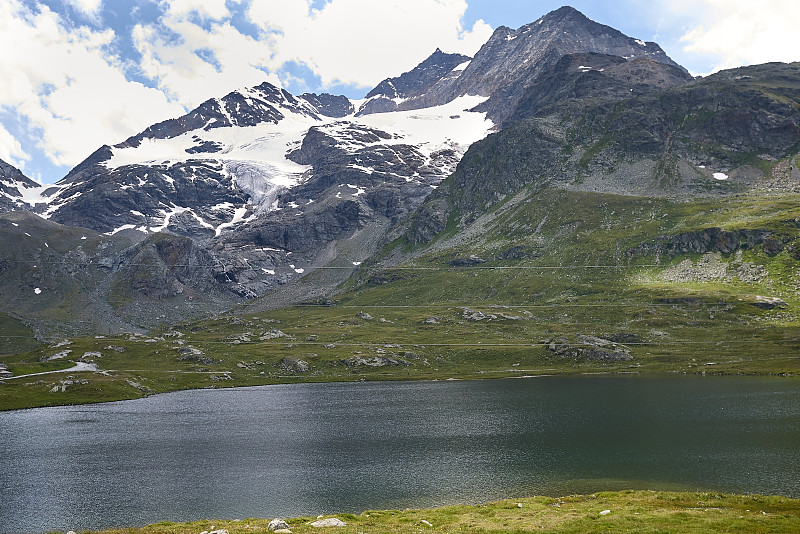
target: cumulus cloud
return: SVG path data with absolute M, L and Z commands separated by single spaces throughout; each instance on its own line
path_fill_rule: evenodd
M 20 169 L 24 169 L 26 160 L 30 160 L 30 155 L 26 153 L 18 140 L 0 124 L 0 159 Z
M 250 19 L 272 37 L 275 53 L 273 65 L 291 61 L 304 64 L 320 77 L 323 84 L 344 83 L 367 87 L 374 86 L 383 79 L 411 69 L 438 47 L 448 51 L 473 55 L 492 33 L 492 28 L 481 19 L 468 29 L 462 27 L 461 20 L 467 8 L 466 0 L 405 0 L 401 2 L 377 2 L 373 0 L 330 0 L 321 8 L 313 8 L 310 0 L 262 0 L 251 4 L 248 13 Z
M 165 8 L 167 16 L 177 18 L 185 17 L 190 14 L 195 14 L 203 18 L 207 18 L 215 20 L 219 20 L 231 15 L 226 6 L 225 0 L 170 0 L 161 2 Z
M 259 84 L 266 79 L 281 86 L 277 73 L 286 82 L 298 80 L 283 68 L 289 63 L 303 65 L 320 78 L 323 88 L 340 83 L 370 88 L 386 77 L 397 75 L 415 66 L 438 47 L 471 55 L 489 38 L 492 30 L 484 21 L 477 21 L 470 30 L 463 28 L 460 21 L 467 7 L 466 0 L 407 0 L 389 3 L 370 0 L 330 0 L 320 8 L 312 8 L 311 0 L 259 0 L 248 5 L 247 16 L 262 32 L 257 38 L 244 33 L 231 24 L 229 11 L 224 0 L 163 0 L 161 4 L 164 14 L 157 23 L 139 24 L 133 31 L 134 42 L 141 57 L 141 71 L 170 97 L 190 108 L 213 96 L 219 96 L 243 86 Z
M 671 9 L 684 13 L 694 13 L 698 22 L 693 23 L 681 39 L 687 52 L 709 55 L 715 58 L 715 71 L 736 66 L 774 61 L 800 61 L 800 39 L 798 35 L 797 22 L 800 18 L 800 4 L 795 0 L 764 0 L 756 3 L 751 0 L 701 0 L 690 2 L 685 1 L 671 2 Z
M 24 54 L 0 54 L 0 107 L 13 110 L 26 121 L 28 127 L 38 133 L 38 146 L 52 163 L 58 165 L 75 165 L 102 144 L 121 140 L 153 123 L 184 112 L 182 107 L 168 101 L 162 92 L 126 79 L 119 59 L 108 51 L 115 34 L 112 30 L 94 31 L 86 27 L 67 29 L 57 14 L 43 6 L 33 10 L 15 0 L 0 3 L 0 50 L 16 50 L 19 43 L 25 43 Z M 10 135 L 0 137 L 1 151 L 24 159 L 24 154 Z
M 102 4 L 102 0 L 66 0 L 67 3 L 71 5 L 77 10 L 89 16 L 93 16 L 97 14 Z
M 141 62 L 141 71 L 172 99 L 192 108 L 211 97 L 221 96 L 240 87 L 259 84 L 270 77 L 264 71 L 271 62 L 270 48 L 251 37 L 242 33 L 228 22 L 215 22 L 207 29 L 189 20 L 187 16 L 190 12 L 180 11 L 180 15 L 165 15 L 160 21 L 161 26 L 169 30 L 172 35 L 165 35 L 163 29 L 153 24 L 137 25 L 133 31 L 134 43 L 142 57 Z M 275 83 L 279 83 L 276 77 L 271 77 Z

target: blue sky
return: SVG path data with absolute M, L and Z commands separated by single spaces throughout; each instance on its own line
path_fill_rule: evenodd
M 509 0 L 0 0 L 0 49 L 16 51 L 0 56 L 0 158 L 22 169 L 25 174 L 44 183 L 55 182 L 102 144 L 115 144 L 155 123 L 184 113 L 207 99 L 268 80 L 296 93 L 325 91 L 360 98 L 382 79 L 410 70 L 437 48 L 472 55 L 500 24 L 516 28 L 562 6 L 565 2 Z M 720 69 L 765 61 L 800 61 L 800 42 L 796 29 L 800 6 L 796 0 L 629 0 L 603 1 L 575 0 L 568 3 L 591 18 L 639 39 L 658 42 L 668 55 L 697 75 Z

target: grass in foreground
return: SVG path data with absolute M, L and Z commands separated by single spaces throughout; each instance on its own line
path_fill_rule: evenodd
M 338 534 L 407 533 L 454 533 L 467 532 L 496 534 L 531 532 L 583 533 L 592 532 L 683 533 L 745 532 L 750 533 L 794 533 L 800 531 L 800 500 L 780 497 L 726 495 L 717 493 L 681 493 L 638 491 L 623 491 L 557 498 L 541 497 L 501 501 L 477 505 L 464 505 L 422 510 L 408 510 L 366 511 L 360 515 L 344 514 L 334 516 L 346 522 L 348 526 L 319 529 L 307 524 L 317 518 L 305 517 L 286 520 L 291 530 L 295 534 L 325 531 Z M 201 521 L 189 523 L 159 523 L 145 527 L 104 531 L 104 534 L 196 534 L 222 528 L 230 534 L 239 534 L 268 531 L 269 519 L 247 519 L 234 521 Z

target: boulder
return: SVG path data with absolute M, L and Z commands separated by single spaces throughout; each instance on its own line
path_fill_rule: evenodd
M 558 338 L 545 341 L 546 348 L 557 355 L 563 358 L 581 359 L 599 361 L 625 361 L 633 359 L 629 348 L 623 345 L 610 340 L 594 336 L 584 335 L 577 335 L 574 343 L 562 338 Z
M 319 528 L 320 527 L 337 527 L 346 526 L 346 523 L 337 518 L 325 518 L 327 519 L 322 519 L 314 521 L 308 524 L 311 526 Z
M 270 521 L 267 528 L 271 531 L 284 530 L 288 530 L 289 528 L 288 524 L 282 519 L 275 518 Z
M 749 303 L 757 308 L 769 310 L 777 308 L 788 308 L 788 304 L 783 300 L 777 297 L 755 296 L 754 301 Z
M 43 356 L 37 359 L 40 362 L 47 362 L 68 357 L 72 350 L 68 349 L 59 352 L 50 356 Z
M 288 356 L 281 359 L 280 364 L 281 369 L 288 372 L 295 373 L 304 373 L 310 371 L 310 365 L 306 361 L 292 357 Z
M 366 358 L 359 356 L 354 356 L 350 358 L 341 360 L 346 365 L 350 367 L 363 366 L 371 367 L 400 366 L 409 366 L 408 362 L 403 360 L 385 356 L 375 356 Z
M 448 262 L 450 266 L 457 267 L 469 267 L 479 265 L 487 262 L 487 260 L 481 258 L 475 255 L 471 255 L 465 258 L 457 258 Z
M 273 329 L 265 332 L 258 338 L 262 341 L 276 339 L 284 337 L 289 337 L 279 329 Z
M 492 314 L 485 314 L 479 310 L 475 310 L 468 308 L 462 308 L 462 318 L 468 321 L 473 321 L 475 322 L 485 320 L 490 320 L 497 319 L 497 316 Z

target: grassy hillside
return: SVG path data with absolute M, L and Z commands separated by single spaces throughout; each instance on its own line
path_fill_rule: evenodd
M 594 532 L 681 533 L 760 532 L 787 533 L 800 531 L 800 501 L 781 497 L 735 496 L 713 493 L 680 493 L 623 491 L 557 498 L 537 497 L 466 506 L 454 506 L 424 510 L 407 510 L 367 511 L 359 515 L 347 514 L 336 515 L 347 525 L 328 529 L 342 534 L 399 533 L 415 532 L 447 533 L 466 532 L 499 534 L 529 532 L 585 533 Z M 160 523 L 139 529 L 105 530 L 106 534 L 185 534 L 224 529 L 230 534 L 257 532 L 268 532 L 269 519 L 246 519 L 234 521 L 200 521 L 186 524 Z M 308 524 L 317 518 L 304 517 L 286 520 L 292 532 L 299 534 L 320 531 Z
M 430 245 L 414 247 L 400 237 L 348 282 L 346 289 L 330 299 L 253 315 L 244 310 L 203 321 L 177 325 L 143 336 L 82 338 L 0 358 L 15 375 L 71 367 L 75 361 L 94 363 L 102 371 L 20 377 L 0 386 L 0 405 L 3 409 L 131 398 L 176 389 L 314 381 L 476 378 L 595 372 L 705 373 L 794 375 L 800 373 L 800 195 L 745 197 L 688 202 L 555 190 L 525 190 L 456 232 L 444 233 Z
M 0 355 L 31 350 L 41 344 L 36 340 L 34 331 L 23 323 L 20 320 L 5 313 L 0 312 Z

